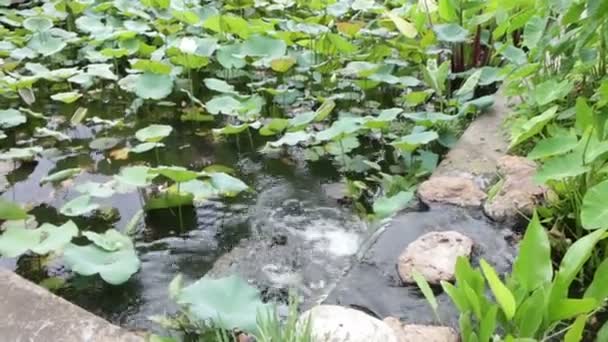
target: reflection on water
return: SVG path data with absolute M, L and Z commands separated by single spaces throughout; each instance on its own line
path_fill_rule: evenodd
M 58 113 L 54 128 L 70 136 L 72 141 L 55 144 L 56 150 L 47 149 L 43 157 L 34 162 L 19 165 L 6 177 L 11 184 L 2 196 L 33 208 L 31 212 L 39 222 L 62 223 L 70 219 L 59 214 L 58 208 L 79 195 L 76 186 L 88 182 L 107 182 L 123 167 L 136 164 L 184 166 L 196 170 L 211 164 L 223 164 L 234 168 L 237 176 L 251 186 L 252 191 L 233 199 L 210 199 L 182 209 L 183 229 L 179 223 L 176 210 L 155 210 L 147 212 L 139 225 L 135 239 L 137 251 L 142 262 L 141 270 L 122 286 L 107 285 L 98 277 L 73 276 L 63 268 L 61 260 L 49 260 L 43 270 L 37 270 L 38 259 L 26 256 L 18 260 L 0 258 L 0 266 L 10 268 L 37 282 L 47 276 L 59 276 L 68 279 L 67 285 L 58 293 L 71 301 L 118 324 L 133 328 L 159 329 L 148 320 L 149 316 L 173 312 L 176 308 L 168 299 L 167 286 L 178 273 L 183 274 L 186 282 L 194 281 L 208 273 L 220 257 L 229 255 L 237 245 L 242 247 L 247 241 L 270 243 L 282 235 L 287 239 L 279 253 L 249 259 L 248 269 L 267 278 L 272 287 L 296 287 L 311 300 L 318 300 L 343 271 L 359 247 L 365 227 L 348 209 L 343 209 L 321 195 L 320 184 L 336 176 L 332 169 L 322 164 L 306 167 L 304 163 L 288 163 L 279 158 L 265 158 L 252 151 L 250 145 L 237 147 L 234 140 L 219 142 L 195 134 L 203 127 L 198 124 L 184 123 L 166 117 L 167 110 L 162 108 L 141 115 L 136 125 L 107 128 L 92 123 L 71 128 L 65 121 L 75 109 L 69 106 L 58 107 L 54 105 L 38 109 L 42 111 Z M 151 122 L 173 125 L 175 131 L 165 141 L 157 162 L 154 152 L 130 155 L 128 160 L 113 160 L 107 152 L 90 151 L 87 147 L 92 138 L 103 136 L 117 137 L 122 140 L 116 148 L 127 146 L 132 142 L 134 130 L 147 126 Z M 112 227 L 122 230 L 143 205 L 144 193 L 154 192 L 154 188 L 94 199 L 106 214 L 73 218 L 81 230 L 103 231 Z M 40 184 L 40 179 L 54 172 L 75 167 L 83 168 L 83 172 L 72 179 L 58 184 Z M 116 105 L 92 106 L 88 112 L 104 119 L 111 119 L 123 115 Z M 12 135 L 2 147 L 12 146 L 17 139 Z M 256 150 L 264 143 L 255 139 Z M 248 271 L 235 271 L 248 278 Z M 109 208 L 114 208 L 118 215 L 112 214 Z

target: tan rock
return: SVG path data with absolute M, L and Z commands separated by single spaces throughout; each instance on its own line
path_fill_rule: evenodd
M 392 317 L 388 317 L 383 320 L 395 333 L 398 339 L 398 342 L 459 342 L 459 337 L 457 332 L 453 328 L 441 326 L 403 324 L 396 318 Z
M 502 178 L 502 182 L 498 191 L 492 198 L 485 203 L 484 210 L 489 217 L 496 221 L 503 222 L 516 223 L 521 217 L 531 215 L 535 206 L 547 191 L 545 187 L 535 184 L 533 178 L 536 171 L 536 164 L 526 158 L 514 156 L 504 156 L 499 160 L 498 167 L 498 171 Z
M 474 243 L 471 239 L 464 235 L 455 231 L 444 231 L 442 232 L 431 232 L 422 236 L 408 245 L 398 258 L 398 273 L 403 282 L 408 283 L 414 283 L 413 274 L 414 270 L 420 273 L 430 284 L 438 284 L 442 281 L 450 281 L 454 279 L 455 265 L 457 258 L 461 256 L 470 257 Z
M 437 176 L 431 178 L 420 185 L 418 189 L 418 194 L 421 200 L 426 204 L 437 203 L 443 203 L 456 205 L 466 207 L 479 207 L 487 195 L 476 185 L 474 181 L 468 178 L 459 176 Z

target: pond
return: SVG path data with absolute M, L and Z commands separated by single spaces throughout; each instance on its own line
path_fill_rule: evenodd
M 97 277 L 72 277 L 60 260 L 50 260 L 42 270 L 36 268 L 36 258 L 0 259 L 2 264 L 37 282 L 51 276 L 69 280 L 57 293 L 73 302 L 120 325 L 140 329 L 159 329 L 148 317 L 177 310 L 167 295 L 169 283 L 178 273 L 184 275 L 187 283 L 203 277 L 222 254 L 229 251 L 243 239 L 276 239 L 276 235 L 299 234 L 301 241 L 311 241 L 319 250 L 315 260 L 329 269 L 337 257 L 354 255 L 362 241 L 366 225 L 356 217 L 351 208 L 342 206 L 324 192 L 322 184 L 339 180 L 339 176 L 331 164 L 318 162 L 311 165 L 283 158 L 271 158 L 258 153 L 260 143 L 257 137 L 251 146 L 248 140 L 239 146 L 233 141 L 217 142 L 201 133 L 209 133 L 209 128 L 199 124 L 183 123 L 174 119 L 179 108 L 156 106 L 124 118 L 125 101 L 105 100 L 88 103 L 88 116 L 110 121 L 122 119 L 129 124 L 118 128 L 86 121 L 72 128 L 69 120 L 76 106 L 43 104 L 37 109 L 51 115 L 56 130 L 63 132 L 72 140 L 55 144 L 53 137 L 25 145 L 43 144 L 49 149 L 59 148 L 70 153 L 49 153 L 33 162 L 8 163 L 7 167 L 16 168 L 5 175 L 10 184 L 3 194 L 4 198 L 32 207 L 31 213 L 40 222 L 49 222 L 59 225 L 71 219 L 82 229 L 102 232 L 108 229 L 125 227 L 143 207 L 151 189 L 113 194 L 106 198 L 95 198 L 102 207 L 88 216 L 75 218 L 62 215 L 58 209 L 81 193 L 77 190 L 83 184 L 105 184 L 124 167 L 137 164 L 182 166 L 191 169 L 202 169 L 210 165 L 222 165 L 233 168 L 235 172 L 251 189 L 233 198 L 212 198 L 195 202 L 194 206 L 183 206 L 181 228 L 177 208 L 148 210 L 138 223 L 134 237 L 136 249 L 142 263 L 141 270 L 126 283 L 118 286 L 108 285 Z M 113 152 L 135 143 L 134 132 L 150 123 L 170 124 L 174 129 L 158 153 L 159 161 L 153 151 L 116 159 Z M 42 178 L 57 171 L 71 168 L 82 168 L 82 172 L 70 179 L 60 182 L 40 184 Z M 90 141 L 103 136 L 111 136 L 119 140 L 116 146 L 106 151 L 91 150 Z M 310 273 L 311 282 L 330 283 L 337 278 L 341 269 L 336 269 L 334 274 Z M 31 127 L 23 126 L 9 135 L 8 142 L 26 134 Z

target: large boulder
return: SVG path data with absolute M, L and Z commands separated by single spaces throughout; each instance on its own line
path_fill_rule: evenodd
M 454 279 L 455 265 L 457 258 L 461 256 L 470 257 L 474 242 L 466 236 L 455 231 L 443 231 L 441 232 L 431 232 L 422 236 L 407 246 L 398 259 L 398 272 L 402 281 L 406 283 L 414 283 L 413 273 L 416 269 L 430 284 L 438 284 L 442 281 L 450 281 Z
M 442 326 L 403 324 L 396 318 L 392 317 L 388 317 L 383 320 L 395 333 L 398 339 L 398 342 L 459 342 L 459 337 L 457 333 L 453 328 Z
M 312 308 L 301 315 L 298 322 L 298 326 L 302 327 L 309 323 L 312 336 L 312 342 L 399 342 L 393 331 L 387 324 L 380 320 L 357 310 L 333 305 L 321 305 Z
M 497 184 L 498 189 L 492 197 L 484 204 L 484 210 L 487 215 L 494 220 L 500 222 L 505 222 L 509 224 L 514 225 L 524 217 L 531 215 L 536 205 L 546 192 L 546 188 L 542 186 L 535 184 L 533 178 L 536 171 L 536 164 L 526 158 L 514 156 L 503 156 L 498 163 L 498 171 L 501 176 L 502 181 Z
M 425 204 L 430 205 L 434 203 L 440 203 L 456 205 L 464 207 L 479 207 L 485 199 L 486 195 L 472 179 L 461 176 L 435 176 L 424 182 L 418 187 L 418 194 L 420 198 Z

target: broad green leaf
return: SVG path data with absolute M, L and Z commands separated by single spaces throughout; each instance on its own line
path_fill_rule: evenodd
M 480 262 L 480 266 L 496 300 L 500 306 L 508 321 L 514 317 L 516 309 L 516 302 L 514 297 L 510 290 L 505 286 L 496 273 L 496 272 L 483 258 Z
M 214 115 L 219 114 L 223 114 L 235 116 L 237 115 L 241 107 L 241 102 L 231 96 L 227 95 L 214 97 L 205 104 L 206 109 L 209 113 Z
M 587 190 L 587 193 L 584 195 L 581 212 L 581 222 L 584 228 L 590 230 L 601 228 L 608 228 L 608 207 L 607 203 L 608 195 L 608 180 L 594 186 Z
M 92 196 L 86 195 L 82 195 L 75 198 L 68 202 L 60 209 L 60 213 L 66 216 L 71 216 L 69 217 L 85 215 L 99 208 L 98 204 L 90 202 Z
M 438 0 L 438 11 L 439 15 L 444 21 L 449 22 L 455 21 L 457 18 L 456 6 L 454 0 Z
M 74 102 L 78 100 L 83 95 L 79 93 L 74 91 L 70 92 L 64 92 L 51 95 L 51 99 L 65 103 L 69 104 Z
M 170 135 L 173 130 L 172 126 L 164 125 L 153 124 L 139 130 L 135 134 L 135 136 L 139 141 L 144 142 L 154 143 L 158 142 L 162 140 L 166 137 Z
M 588 317 L 587 315 L 582 315 L 577 317 L 575 321 L 567 332 L 564 337 L 564 342 L 578 342 L 582 341 L 584 329 L 587 321 Z
M 240 52 L 244 55 L 254 57 L 262 57 L 271 59 L 275 59 L 281 57 L 285 55 L 287 46 L 284 41 L 277 39 L 265 36 L 255 35 L 246 40 L 243 44 Z
M 272 147 L 280 147 L 284 145 L 290 146 L 294 146 L 302 142 L 304 142 L 310 139 L 311 135 L 304 131 L 298 131 L 296 132 L 288 132 L 282 137 L 279 140 L 267 143 Z
M 576 101 L 576 107 L 575 105 L 576 113 L 576 120 L 575 125 L 577 132 L 582 135 L 588 128 L 593 126 L 594 118 L 593 110 L 587 103 L 586 99 L 582 97 L 578 97 Z
M 236 92 L 234 87 L 223 80 L 218 79 L 214 78 L 208 78 L 203 81 L 205 85 L 208 89 L 213 90 L 222 93 L 238 95 L 238 92 Z
M 40 16 L 32 16 L 34 17 L 29 17 L 23 21 L 23 27 L 30 31 L 35 32 L 42 32 L 47 31 L 53 26 L 53 22 L 49 18 Z
M 510 149 L 518 145 L 532 137 L 541 132 L 548 122 L 552 120 L 557 114 L 558 106 L 553 106 L 541 114 L 534 117 L 530 119 L 525 123 L 521 126 L 520 130 L 513 135 L 511 139 Z
M 467 41 L 468 36 L 469 32 L 464 28 L 457 24 L 450 23 L 452 24 L 438 24 L 433 26 L 433 29 L 437 36 L 438 40 L 450 43 L 459 43 Z
M 605 285 L 608 283 L 608 259 L 604 259 L 600 264 L 595 270 L 595 273 L 592 281 L 587 288 L 584 295 L 584 298 L 593 298 L 599 303 L 603 303 L 608 297 L 608 286 Z
M 13 258 L 19 256 L 30 250 L 36 254 L 43 255 L 60 250 L 72 240 L 78 233 L 78 227 L 71 221 L 68 222 L 59 227 L 46 223 L 36 229 L 31 229 L 21 226 L 9 226 L 0 237 L 0 255 Z
M 597 334 L 595 342 L 604 342 L 608 341 L 608 322 L 604 323 L 597 333 Z
M 146 72 L 138 76 L 135 86 L 135 91 L 136 95 L 144 99 L 149 99 L 160 100 L 170 95 L 173 89 L 173 78 L 169 75 L 159 74 L 148 72 Z
M 27 117 L 19 111 L 14 109 L 8 109 L 4 110 L 0 110 L 0 128 L 5 129 L 18 126 L 26 122 L 27 121 Z
M 180 192 L 181 192 L 193 195 L 193 200 L 204 200 L 215 197 L 219 196 L 218 190 L 208 181 L 203 181 L 196 179 L 189 181 L 185 182 L 180 185 Z
M 156 148 L 164 147 L 165 146 L 163 143 L 155 142 L 157 143 L 152 142 L 148 142 L 146 143 L 142 143 L 135 146 L 129 149 L 131 150 L 128 151 L 135 153 L 144 153 Z
M 158 74 L 161 75 L 167 75 L 171 73 L 171 65 L 158 61 L 151 60 L 147 60 L 139 59 L 132 63 L 132 69 L 144 71 L 144 73 Z
M 555 311 L 555 306 L 558 305 L 559 301 L 566 298 L 571 284 L 593 252 L 594 247 L 599 241 L 603 239 L 607 229 L 599 229 L 579 239 L 570 246 L 561 261 L 559 270 L 556 274 L 551 292 L 549 303 L 550 303 L 549 312 Z
M 413 24 L 406 20 L 402 18 L 398 15 L 390 11 L 385 11 L 385 15 L 392 21 L 395 26 L 405 37 L 410 38 L 415 38 L 418 33 L 416 28 Z
M 538 214 L 535 211 L 533 217 L 528 225 L 523 239 L 520 244 L 520 248 L 519 253 L 513 265 L 513 277 L 519 284 L 529 292 L 531 292 L 551 282 L 553 275 L 550 241 L 546 232 L 539 220 Z
M 112 187 L 111 183 L 97 183 L 89 181 L 82 184 L 77 185 L 76 188 L 77 191 L 85 195 L 88 195 L 92 197 L 103 198 L 108 198 L 114 195 L 115 191 Z
M 531 98 L 534 100 L 537 105 L 542 106 L 546 105 L 558 100 L 565 98 L 572 90 L 574 85 L 569 80 L 565 80 L 561 82 L 557 82 L 555 79 L 551 79 L 536 85 L 531 94 Z
M 535 15 L 527 22 L 524 28 L 523 39 L 523 45 L 531 49 L 535 49 L 539 43 L 545 29 L 546 23 L 546 19 L 537 15 Z
M 335 101 L 328 99 L 323 102 L 315 112 L 315 119 L 313 119 L 317 122 L 325 120 L 331 113 L 335 107 L 336 105 Z
M 449 282 L 441 281 L 442 289 L 446 292 L 460 312 L 467 312 L 471 309 L 467 298 L 465 294 L 461 290 L 450 283 Z
M 85 107 L 79 107 L 75 112 L 71 118 L 69 123 L 73 126 L 75 126 L 81 123 L 86 116 L 88 111 L 89 110 Z
M 469 76 L 463 85 L 456 91 L 455 95 L 457 96 L 461 96 L 474 92 L 475 89 L 479 81 L 482 71 L 483 70 L 479 69 Z
M 257 332 L 257 325 L 256 318 L 258 314 L 269 309 L 267 305 L 262 303 L 259 297 L 259 292 L 237 276 L 231 276 L 223 279 L 213 279 L 205 277 L 182 289 L 177 296 L 177 303 L 188 308 L 188 312 L 194 317 L 201 321 L 212 321 L 215 327 L 231 330 L 237 328 L 249 332 Z
M 28 216 L 27 211 L 17 204 L 13 202 L 0 198 L 0 220 L 25 220 Z
M 112 285 L 118 285 L 127 281 L 135 273 L 139 270 L 140 262 L 134 249 L 130 248 L 109 252 L 93 244 L 85 246 L 81 246 L 70 244 L 65 248 L 64 255 L 65 263 L 76 273 L 86 276 L 90 276 L 95 274 L 99 274 L 103 280 Z
M 568 152 L 574 149 L 578 145 L 578 141 L 575 135 L 563 135 L 541 140 L 536 145 L 527 157 L 532 160 L 541 159 L 554 156 L 563 154 Z
M 145 187 L 151 184 L 151 180 L 155 178 L 158 175 L 150 172 L 151 168 L 144 166 L 131 166 L 121 169 L 119 174 L 114 176 L 115 179 L 122 183 L 130 186 L 141 187 Z
M 163 166 L 152 169 L 150 169 L 150 173 L 155 174 L 159 174 L 172 180 L 179 183 L 189 181 L 198 178 L 200 174 L 182 167 L 174 166 Z
M 402 191 L 397 194 L 393 196 L 389 197 L 385 196 L 377 199 L 374 201 L 373 208 L 374 212 L 378 218 L 384 218 L 389 216 L 407 207 L 410 202 L 414 196 L 413 192 L 407 191 Z
M 110 229 L 101 234 L 90 231 L 83 232 L 83 235 L 97 246 L 108 252 L 112 252 L 125 249 L 133 249 L 133 244 L 131 240 L 128 236 L 122 234 L 114 229 Z
M 510 62 L 516 65 L 523 65 L 527 63 L 528 59 L 526 54 L 523 50 L 513 46 L 514 45 L 507 45 L 506 47 L 502 46 L 498 49 L 503 57 L 504 57 Z
M 215 173 L 211 173 L 210 176 L 211 185 L 221 194 L 227 196 L 234 196 L 243 191 L 247 190 L 249 187 L 243 182 L 239 179 L 222 172 L 217 172 Z
M 543 321 L 546 311 L 546 296 L 544 288 L 538 288 L 519 305 L 514 319 L 519 329 L 519 333 L 520 337 L 531 337 L 535 336 Z
M 272 60 L 270 65 L 271 65 L 272 70 L 273 70 L 280 73 L 284 73 L 290 70 L 296 63 L 296 59 L 292 57 L 280 57 L 282 58 L 277 58 Z
M 40 181 L 40 184 L 43 184 L 51 182 L 59 182 L 72 177 L 80 173 L 83 170 L 80 168 L 71 168 L 63 170 L 62 170 L 42 178 Z
M 582 161 L 582 157 L 577 153 L 571 153 L 564 155 L 555 157 L 546 161 L 534 177 L 535 182 L 539 184 L 544 184 L 551 180 L 563 180 L 567 178 L 578 176 L 587 172 L 591 169 L 587 166 L 583 166 Z
M 560 321 L 569 320 L 579 315 L 583 314 L 587 314 L 594 310 L 602 305 L 600 301 L 599 303 L 595 298 L 585 298 L 581 299 L 565 299 L 561 300 L 556 303 L 552 303 L 551 310 L 549 313 L 549 318 L 551 322 L 555 322 Z
M 120 139 L 111 137 L 101 137 L 94 140 L 93 140 L 89 143 L 89 147 L 94 150 L 105 151 L 113 148 L 119 144 L 120 143 Z
M 438 304 L 435 296 L 429 284 L 424 277 L 424 276 L 414 269 L 412 275 L 419 289 L 420 289 L 428 303 L 435 313 L 438 309 Z
M 393 142 L 391 144 L 406 152 L 411 152 L 417 149 L 419 146 L 427 144 L 439 138 L 438 134 L 434 131 L 425 131 L 427 132 L 414 133 L 401 137 L 400 139 Z
M 270 136 L 278 134 L 282 132 L 290 125 L 292 120 L 296 119 L 301 114 L 290 120 L 279 118 L 274 118 L 265 124 L 259 131 L 260 135 L 265 136 Z

